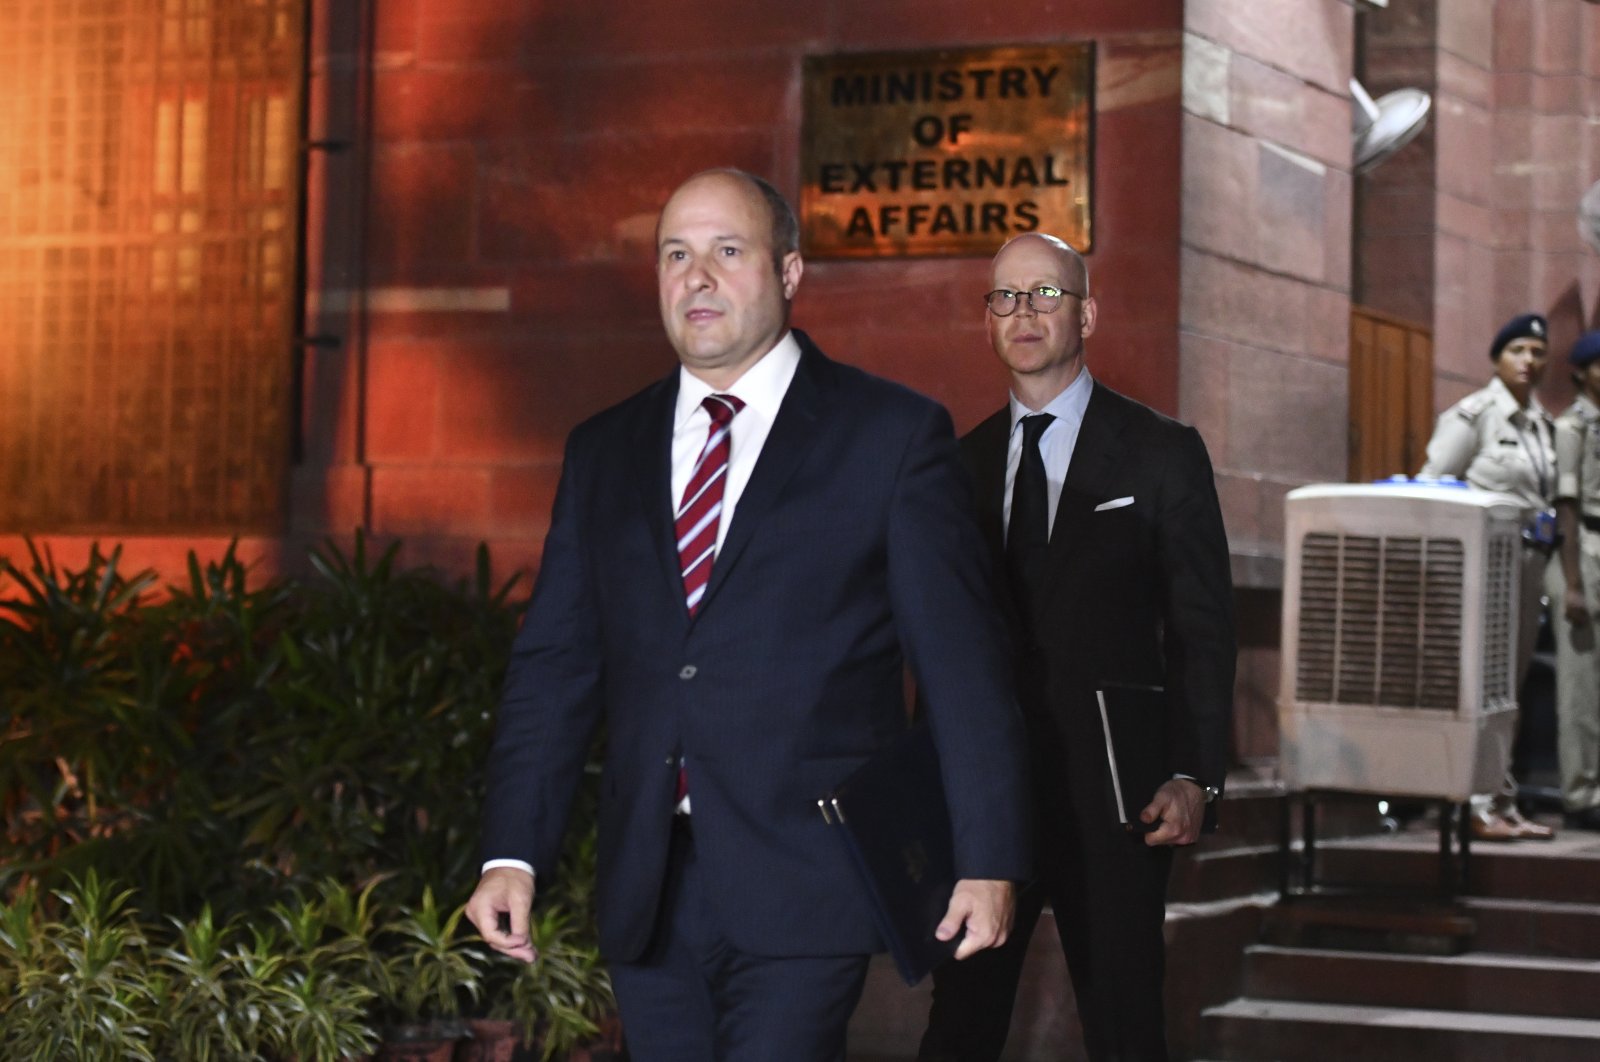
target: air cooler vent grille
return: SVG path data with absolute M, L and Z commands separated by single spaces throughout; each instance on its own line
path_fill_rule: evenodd
M 1515 684 L 1512 680 L 1512 662 L 1510 658 L 1511 626 L 1517 613 L 1512 597 L 1511 572 L 1520 552 L 1520 543 L 1507 533 L 1490 536 L 1486 553 L 1484 609 L 1485 616 L 1483 664 L 1483 702 L 1485 706 L 1503 704 L 1515 697 Z
M 1296 697 L 1303 701 L 1455 711 L 1459 697 L 1465 549 L 1459 539 L 1348 535 L 1318 532 L 1307 534 L 1302 542 Z

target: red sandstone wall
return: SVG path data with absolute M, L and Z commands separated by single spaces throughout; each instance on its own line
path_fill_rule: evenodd
M 1357 303 L 1432 328 L 1435 285 L 1436 169 L 1441 112 L 1439 21 L 1436 0 L 1418 0 L 1364 13 L 1358 33 L 1364 42 L 1363 61 L 1355 72 L 1375 99 L 1404 86 L 1428 92 L 1434 100 L 1427 123 L 1415 140 L 1376 169 L 1357 179 L 1354 298 Z M 1449 107 L 1444 122 L 1455 125 L 1461 112 Z M 1457 71 L 1469 65 L 1453 58 L 1449 69 Z M 1461 137 L 1446 137 L 1447 142 L 1461 143 Z
M 346 340 L 341 349 L 314 352 L 308 377 L 308 462 L 296 476 L 293 528 L 298 539 L 364 524 L 379 536 L 404 536 L 409 556 L 459 566 L 478 540 L 489 540 L 503 568 L 535 561 L 567 431 L 582 418 L 665 373 L 674 363 L 655 310 L 652 235 L 657 208 L 680 179 L 705 166 L 733 163 L 768 175 L 789 195 L 797 193 L 801 58 L 807 54 L 1082 39 L 1098 41 L 1094 275 L 1103 321 L 1090 352 L 1095 373 L 1167 411 L 1177 408 L 1180 2 L 1025 2 L 992 9 L 963 2 L 733 0 L 647 5 L 380 0 L 371 26 L 370 149 L 320 158 L 313 172 L 317 324 Z M 946 402 L 963 429 L 1003 401 L 1004 380 L 984 342 L 979 296 L 987 284 L 987 259 L 809 263 L 793 319 L 834 355 L 905 382 Z M 361 126 L 363 33 L 354 5 L 319 0 L 313 137 L 348 137 Z
M 1600 258 L 1578 238 L 1575 213 L 1580 196 L 1600 175 L 1600 6 L 1580 0 L 1412 0 L 1367 16 L 1373 30 L 1366 59 L 1373 94 L 1409 84 L 1435 93 L 1430 123 L 1416 143 L 1362 181 L 1359 301 L 1432 326 L 1435 340 L 1435 406 L 1442 409 L 1483 384 L 1489 374 L 1487 343 L 1500 323 L 1517 313 L 1538 309 L 1551 317 L 1553 350 L 1559 360 L 1580 331 L 1600 325 Z M 1571 396 L 1567 376 L 1556 364 L 1541 393 L 1558 410 Z
M 1200 428 L 1213 457 L 1239 585 L 1273 587 L 1281 580 L 1282 497 L 1294 485 L 1344 478 L 1348 371 L 1351 183 L 1348 88 L 1353 37 L 1351 6 L 1342 0 L 1260 0 L 1248 5 L 1212 0 L 1193 0 L 1187 5 L 1183 134 L 1182 417 Z
M 1344 478 L 1346 455 L 1352 176 L 1347 82 L 1352 61 L 1352 8 L 1341 0 L 1258 0 L 1249 4 L 1193 0 L 1185 6 L 1181 342 L 1181 416 L 1200 428 L 1212 456 L 1232 553 L 1240 647 L 1235 695 L 1234 753 L 1242 760 L 1270 760 L 1277 755 L 1278 633 L 1284 528 L 1283 495 L 1296 485 Z
M 1600 256 L 1580 239 L 1575 221 L 1578 199 L 1600 176 L 1600 5 L 1574 0 L 1494 0 L 1492 28 L 1493 88 L 1492 163 L 1484 209 L 1490 220 L 1488 244 L 1492 274 L 1470 294 L 1490 309 L 1488 327 L 1492 329 L 1514 314 L 1534 307 L 1550 317 L 1552 353 L 1561 361 L 1553 362 L 1541 394 L 1555 409 L 1565 407 L 1572 391 L 1563 360 L 1577 334 L 1600 326 Z M 1466 360 L 1477 373 L 1487 372 L 1487 337 L 1472 336 Z M 1440 360 L 1439 406 L 1453 400 L 1457 389 L 1448 375 L 1453 367 Z

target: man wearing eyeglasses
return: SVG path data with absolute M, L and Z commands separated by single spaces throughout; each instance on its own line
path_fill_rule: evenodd
M 1097 383 L 1085 365 L 1085 344 L 1099 317 L 1082 256 L 1054 236 L 1028 234 L 1009 241 L 996 256 L 985 311 L 991 344 L 1011 375 L 1011 401 L 964 439 L 963 446 L 1011 628 L 1018 688 L 1032 749 L 1038 878 L 1020 893 L 1013 932 L 1005 946 L 937 969 L 932 1009 L 920 1056 L 924 1060 L 996 1060 L 1004 1047 L 1024 955 L 1044 903 L 1051 904 L 1072 980 L 1089 1058 L 1097 1062 L 1165 1060 L 1163 910 L 1174 845 L 1190 845 L 1213 820 L 1228 755 L 1235 655 L 1228 551 L 1209 459 L 1199 433 Z

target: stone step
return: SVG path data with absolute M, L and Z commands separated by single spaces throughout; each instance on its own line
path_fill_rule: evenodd
M 1277 891 L 1279 879 L 1279 850 L 1277 844 L 1209 846 L 1204 842 L 1178 851 L 1175 855 L 1168 891 L 1169 903 L 1204 903 L 1251 895 L 1268 890 Z
M 1470 1010 L 1536 1016 L 1600 1020 L 1600 960 L 1502 955 L 1475 952 L 1463 955 L 1398 955 L 1387 953 L 1255 945 L 1247 949 L 1243 995 L 1253 999 L 1410 1008 L 1438 1011 Z
M 1291 899 L 1277 904 L 1264 913 L 1261 942 L 1290 948 L 1335 949 L 1403 954 L 1451 955 L 1473 949 L 1477 923 L 1456 903 L 1439 899 L 1342 893 L 1297 894 Z
M 1205 1011 L 1210 1038 L 1207 1056 L 1240 1062 L 1326 1062 L 1331 1059 L 1359 1059 L 1363 1062 L 1415 1062 L 1426 1059 L 1449 1059 L 1453 1062 L 1590 1062 L 1600 1056 L 1600 1021 L 1552 1017 L 1240 998 Z
M 1547 842 L 1520 842 L 1496 845 L 1483 843 L 1472 845 L 1467 894 L 1474 896 L 1576 903 L 1600 903 L 1600 876 L 1594 872 L 1600 844 L 1588 833 Z M 1440 875 L 1436 841 L 1424 833 L 1398 836 L 1318 842 L 1318 880 L 1321 884 L 1406 889 L 1423 892 L 1435 889 Z
M 1600 904 L 1479 897 L 1467 897 L 1460 903 L 1463 914 L 1472 919 L 1476 927 L 1473 939 L 1474 950 L 1498 953 L 1600 960 Z M 1600 873 L 1597 866 L 1590 874 Z

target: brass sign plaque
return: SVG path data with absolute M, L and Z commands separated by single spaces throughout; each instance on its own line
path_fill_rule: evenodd
M 804 253 L 815 258 L 988 255 L 1012 235 L 1032 231 L 1054 232 L 1084 252 L 1090 250 L 1094 44 L 1074 44 L 812 57 L 805 60 L 802 147 L 801 219 Z

